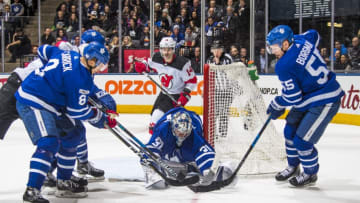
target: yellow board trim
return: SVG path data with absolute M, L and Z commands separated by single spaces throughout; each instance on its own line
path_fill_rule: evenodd
M 153 106 L 151 105 L 117 105 L 117 112 L 120 113 L 125 113 L 144 114 L 150 114 L 151 111 Z M 343 124 L 356 125 L 360 126 L 360 115 L 352 114 L 339 113 L 332 119 L 331 123 Z M 200 106 L 186 106 L 185 108 L 189 110 L 193 111 L 200 115 L 204 114 L 203 113 L 203 108 Z M 284 119 L 289 111 L 287 109 L 286 113 L 281 116 L 280 119 Z

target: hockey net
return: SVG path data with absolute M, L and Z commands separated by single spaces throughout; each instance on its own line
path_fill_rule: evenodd
M 267 119 L 266 108 L 262 95 L 256 84 L 250 80 L 247 69 L 243 63 L 235 63 L 227 65 L 212 65 L 206 64 L 204 68 L 204 114 L 203 118 L 204 124 L 204 135 L 208 142 L 215 148 L 216 156 L 213 166 L 217 166 L 222 162 L 238 164 L 253 141 L 259 131 Z M 271 121 L 240 170 L 238 174 L 247 175 L 257 175 L 274 173 L 286 166 L 286 157 L 284 147 L 284 141 L 282 136 L 280 136 Z

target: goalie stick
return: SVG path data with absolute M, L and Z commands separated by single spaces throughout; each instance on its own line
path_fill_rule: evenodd
M 138 139 L 120 123 L 117 120 L 117 126 L 127 134 L 131 139 L 127 139 L 114 130 L 115 129 L 110 128 L 106 125 L 104 126 L 108 129 L 128 147 L 151 167 L 157 173 L 170 185 L 175 186 L 185 186 L 197 183 L 199 180 L 199 176 L 193 176 L 186 178 L 183 173 L 177 174 L 175 170 L 162 161 L 162 159 L 158 157 L 150 150 Z M 104 113 L 106 113 L 107 108 L 103 105 L 96 102 L 91 98 L 89 98 L 89 102 Z M 174 179 L 169 178 L 164 174 L 155 166 L 152 164 L 156 164 L 162 168 L 170 174 Z M 144 157 L 144 153 L 148 157 L 148 158 Z M 147 162 L 149 158 L 152 161 Z
M 261 136 L 263 132 L 269 123 L 270 123 L 271 118 L 270 115 L 267 119 L 259 132 L 249 147 L 244 156 L 233 173 L 229 178 L 223 180 L 217 181 L 213 181 L 211 184 L 202 186 L 189 186 L 190 189 L 194 192 L 207 192 L 211 191 L 218 190 L 232 183 L 238 172 L 247 158 L 250 153 L 254 147 Z

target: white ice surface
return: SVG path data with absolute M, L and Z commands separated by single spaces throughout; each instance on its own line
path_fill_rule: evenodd
M 142 179 L 143 174 L 136 155 L 134 154 L 114 136 L 106 130 L 100 130 L 87 125 L 87 135 L 89 150 L 89 158 L 96 166 L 105 170 L 107 181 L 98 183 L 90 183 L 88 197 L 83 199 L 61 199 L 54 196 L 46 196 L 51 202 L 58 203 L 67 202 L 71 203 L 134 202 L 139 203 L 152 202 L 156 203 L 169 202 L 178 202 L 201 203 L 220 202 L 225 203 L 236 202 L 249 203 L 256 202 L 267 203 L 271 202 L 278 203 L 282 202 L 286 203 L 301 202 L 332 203 L 338 202 L 345 203 L 360 203 L 360 178 L 358 174 L 360 167 L 359 161 L 360 149 L 360 127 L 330 124 L 318 145 L 320 166 L 319 179 L 315 186 L 307 188 L 291 188 L 288 183 L 277 183 L 273 177 L 239 177 L 235 186 L 208 193 L 196 194 L 185 187 L 172 187 L 164 191 L 150 191 L 145 189 L 142 182 L 108 181 L 115 179 Z M 4 140 L 0 142 L 0 201 L 5 203 L 22 202 L 22 197 L 27 181 L 30 158 L 35 148 L 31 143 L 22 122 L 18 120 L 11 127 Z M 121 114 L 119 119 L 124 126 L 145 143 L 149 137 L 147 133 L 147 127 L 149 119 L 148 115 Z M 285 121 L 276 121 L 276 127 L 281 131 Z

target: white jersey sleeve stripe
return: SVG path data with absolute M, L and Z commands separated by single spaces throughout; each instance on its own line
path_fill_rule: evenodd
M 342 93 L 342 89 L 340 86 L 337 90 L 327 93 L 318 95 L 310 98 L 306 100 L 300 104 L 299 105 L 295 105 L 296 108 L 300 108 L 304 107 L 309 104 L 314 102 L 327 99 L 331 98 L 336 97 Z
M 29 94 L 23 91 L 21 85 L 18 90 L 19 95 L 23 98 L 27 100 L 31 101 L 38 104 L 46 109 L 51 112 L 57 114 L 55 115 L 59 116 L 62 114 L 59 112 L 53 107 L 42 100 L 38 98 L 35 96 Z
M 283 92 L 282 96 L 284 97 L 287 97 L 288 98 L 297 96 L 301 94 L 303 92 L 301 90 L 297 92 L 292 94 L 284 94 Z

